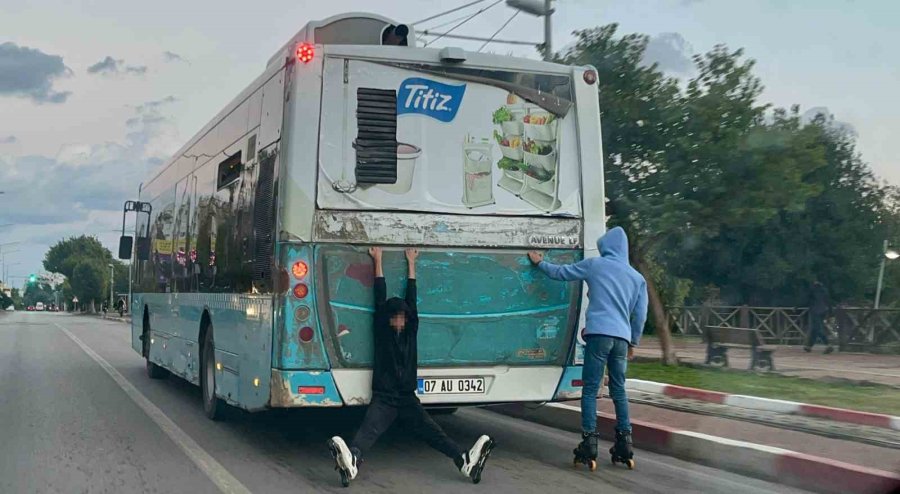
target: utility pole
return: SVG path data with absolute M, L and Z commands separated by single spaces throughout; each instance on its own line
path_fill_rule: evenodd
M 885 240 L 883 246 L 883 253 L 880 266 L 875 298 L 874 307 L 876 310 L 880 308 L 880 301 L 883 284 L 883 280 L 886 262 L 888 260 L 893 260 L 900 258 L 900 254 L 896 251 L 889 249 L 889 244 L 888 240 Z
M 114 265 L 111 263 L 108 265 L 110 269 L 110 291 L 109 306 L 108 304 L 109 309 L 112 309 L 113 305 L 113 301 L 114 273 Z
M 544 59 L 549 60 L 552 56 L 552 30 L 551 17 L 554 11 L 552 4 L 552 0 L 506 0 L 507 6 L 535 16 L 544 18 Z
M 544 5 L 544 51 L 545 49 L 544 59 L 547 60 L 552 56 L 552 27 L 551 18 L 553 11 L 552 4 L 551 6 L 552 0 L 545 0 Z

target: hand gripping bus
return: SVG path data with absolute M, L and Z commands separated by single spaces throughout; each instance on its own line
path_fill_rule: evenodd
M 525 254 L 529 249 L 545 249 L 550 261 L 568 263 L 596 254 L 595 241 L 605 230 L 597 73 L 592 69 L 482 53 L 416 47 L 414 29 L 377 15 L 347 14 L 308 24 L 273 56 L 262 73 L 138 189 L 138 198 L 124 208 L 137 213 L 134 237 L 124 235 L 119 257 L 133 257 L 131 302 L 133 348 L 145 358 L 150 378 L 173 374 L 201 386 L 207 416 L 217 419 L 226 404 L 250 411 L 286 407 L 335 407 L 365 405 L 371 397 L 373 270 L 367 247 L 380 245 L 385 251 L 385 272 L 390 290 L 403 290 L 403 246 L 419 247 L 419 397 L 426 406 L 445 408 L 502 403 L 568 400 L 580 397 L 580 331 L 586 299 L 581 285 L 555 283 L 531 266 Z

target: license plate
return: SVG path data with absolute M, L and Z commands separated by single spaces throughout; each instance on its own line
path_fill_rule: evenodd
M 417 393 L 421 395 L 442 394 L 485 394 L 484 378 L 479 377 L 477 378 L 419 378 Z

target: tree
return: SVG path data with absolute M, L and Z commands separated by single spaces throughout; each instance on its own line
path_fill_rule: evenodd
M 82 259 L 91 259 L 104 266 L 113 260 L 111 252 L 106 248 L 94 237 L 82 235 L 78 237 L 72 237 L 58 242 L 49 249 L 45 256 L 43 263 L 44 267 L 47 271 L 60 273 L 69 278 L 73 277 L 75 267 Z
M 18 288 L 12 288 L 10 296 L 14 304 L 17 309 L 21 308 L 23 304 L 22 296 Z
M 74 295 L 78 297 L 81 303 L 100 301 L 104 300 L 104 294 L 107 289 L 107 279 L 104 274 L 105 266 L 95 261 L 84 259 L 78 262 L 74 267 L 72 276 L 69 279 Z
M 9 307 L 14 305 L 13 299 L 4 292 L 6 291 L 0 291 L 0 311 L 4 310 Z
M 27 306 L 33 306 L 40 302 L 46 305 L 54 302 L 54 292 L 52 287 L 47 283 L 40 281 L 30 282 L 26 284 L 23 296 L 23 303 Z
M 879 185 L 870 169 L 856 153 L 853 136 L 836 128 L 821 116 L 806 124 L 801 123 L 795 108 L 790 114 L 784 111 L 776 113 L 773 127 L 785 129 L 792 139 L 804 139 L 804 145 L 822 151 L 823 165 L 805 171 L 803 182 L 816 191 L 799 207 L 784 208 L 766 222 L 748 225 L 732 225 L 696 248 L 678 252 L 685 259 L 679 273 L 703 284 L 721 286 L 723 298 L 733 304 L 802 306 L 806 304 L 811 283 L 816 280 L 826 283 L 835 301 L 872 300 L 883 240 L 892 238 L 891 221 L 896 225 L 897 211 L 887 199 L 889 190 Z
M 634 34 L 615 39 L 616 25 L 577 32 L 578 42 L 563 60 L 569 63 L 594 65 L 598 70 L 608 208 L 612 223 L 625 227 L 631 241 L 630 260 L 647 280 L 651 317 L 663 350 L 663 363 L 677 363 L 669 330 L 669 317 L 654 275 L 654 262 L 659 262 L 671 276 L 690 272 L 683 267 L 682 247 L 700 246 L 731 228 L 761 225 L 784 210 L 797 210 L 819 189 L 803 179 L 824 164 L 824 149 L 813 140 L 813 133 L 799 133 L 794 117 L 783 116 L 770 125 L 764 121 L 767 105 L 756 103 L 763 85 L 752 73 L 754 62 L 743 58 L 742 50 L 729 51 L 722 45 L 694 59 L 697 71 L 684 90 L 652 66 L 641 66 L 648 37 Z

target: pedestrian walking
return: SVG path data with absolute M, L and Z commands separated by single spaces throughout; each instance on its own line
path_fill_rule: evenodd
M 464 453 L 431 417 L 421 404 L 417 396 L 417 343 L 418 321 L 416 272 L 415 265 L 418 254 L 417 249 L 406 249 L 408 275 L 405 298 L 386 298 L 387 289 L 383 271 L 381 248 L 374 247 L 369 250 L 375 265 L 374 357 L 372 387 L 372 399 L 362 423 L 349 446 L 340 436 L 334 436 L 328 443 L 345 487 L 357 476 L 359 467 L 366 453 L 395 420 L 399 419 L 417 436 L 452 460 L 461 473 L 476 483 L 480 482 L 482 471 L 494 445 L 493 439 L 486 435 L 480 435 L 473 447 Z
M 614 461 L 620 461 L 633 468 L 631 429 L 625 383 L 626 366 L 641 338 L 647 315 L 648 296 L 646 282 L 642 275 L 629 264 L 627 235 L 621 227 L 615 227 L 596 242 L 601 255 L 568 265 L 558 265 L 545 261 L 541 253 L 534 251 L 528 253 L 529 259 L 551 278 L 564 281 L 583 281 L 587 283 L 589 300 L 584 331 L 586 346 L 583 366 L 581 411 L 582 415 L 582 441 L 575 450 L 576 461 L 581 461 L 595 468 L 597 455 L 596 403 L 605 366 L 608 372 L 610 394 L 616 411 L 615 443 L 610 452 Z
M 809 352 L 819 339 L 826 347 L 823 354 L 829 354 L 833 352 L 833 348 L 828 341 L 827 331 L 824 320 L 832 314 L 832 306 L 829 294 L 826 287 L 818 280 L 813 283 L 809 298 L 809 317 L 810 325 L 806 344 L 804 347 L 804 352 Z

